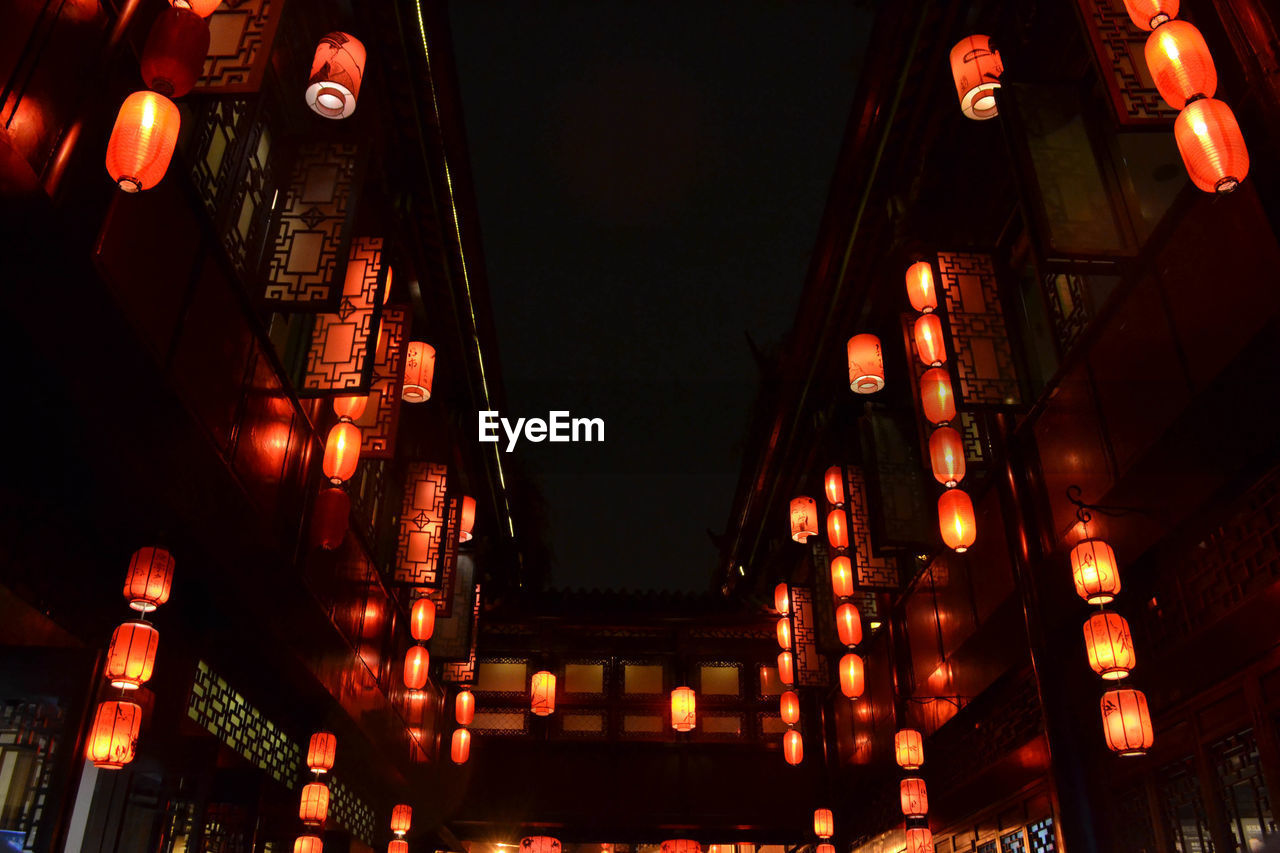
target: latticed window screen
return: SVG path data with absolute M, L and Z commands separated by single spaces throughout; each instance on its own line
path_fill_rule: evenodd
M 1188 756 L 1183 759 L 1160 768 L 1155 775 L 1163 817 L 1168 835 L 1177 853 L 1210 853 L 1215 849 L 1210 833 L 1207 814 L 1195 768 L 1195 756 Z
M 47 803 L 52 773 L 60 741 L 59 736 L 64 724 L 63 710 L 55 701 L 34 702 L 19 700 L 9 700 L 0 705 L 0 756 L 9 775 L 7 787 L 11 795 L 5 809 L 6 829 L 23 833 L 22 850 L 34 850 Z
M 1048 817 L 1027 826 L 1026 831 L 1031 853 L 1056 853 L 1056 839 L 1053 817 Z
M 1209 751 L 1214 767 L 1219 795 L 1223 804 L 1237 848 L 1243 850 L 1251 849 L 1253 844 L 1276 831 L 1269 795 L 1262 772 L 1256 738 L 1252 729 L 1246 729 L 1210 744 Z
M 211 669 L 207 663 L 199 661 L 188 704 L 188 716 L 236 752 L 283 784 L 293 788 L 298 778 L 302 761 L 301 748 Z
M 330 805 L 331 818 L 366 844 L 372 845 L 378 821 L 377 816 L 372 808 L 349 788 L 335 777 L 329 780 L 331 798 Z

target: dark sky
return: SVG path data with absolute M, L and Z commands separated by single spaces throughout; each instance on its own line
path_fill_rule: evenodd
M 451 18 L 509 411 L 505 417 L 544 417 L 554 409 L 606 420 L 604 444 L 519 444 L 506 463 L 530 471 L 550 507 L 555 587 L 704 590 L 717 556 L 706 529 L 723 532 L 731 506 L 757 371 L 743 332 L 768 349 L 790 328 L 850 106 L 871 15 L 848 0 L 701 0 L 625 2 L 606 0 L 456 0 Z

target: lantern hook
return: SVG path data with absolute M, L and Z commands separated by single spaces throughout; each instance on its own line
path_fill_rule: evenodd
M 1092 520 L 1094 513 L 1109 517 L 1121 517 L 1136 514 L 1149 514 L 1147 510 L 1141 508 L 1110 505 L 1094 504 L 1086 502 L 1082 499 L 1082 490 L 1080 486 L 1074 484 L 1067 487 L 1066 494 L 1068 501 L 1075 506 L 1078 520 L 1083 524 L 1087 524 Z

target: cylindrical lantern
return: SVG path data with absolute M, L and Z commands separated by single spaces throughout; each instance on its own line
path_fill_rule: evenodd
M 521 853 L 561 853 L 562 847 L 561 842 L 557 838 L 546 836 L 535 836 L 523 838 L 520 845 Z
M 789 726 L 794 725 L 799 721 L 800 715 L 800 709 L 799 696 L 793 691 L 789 690 L 782 693 L 780 697 L 780 715 L 784 723 Z
M 336 424 L 331 430 L 327 439 L 322 464 L 323 473 L 335 486 L 349 479 L 355 472 L 358 463 L 361 444 L 361 431 L 354 423 L 343 421 Z
M 839 665 L 839 678 L 842 694 L 848 698 L 855 699 L 861 696 L 865 689 L 865 673 L 863 659 L 855 653 L 847 653 L 841 659 Z
M 1119 680 L 1128 676 L 1136 663 L 1136 657 L 1127 620 L 1115 613 L 1105 611 L 1092 614 L 1082 627 L 1090 667 L 1102 678 L 1108 680 Z
M 827 501 L 834 506 L 841 507 L 845 504 L 844 474 L 842 466 L 836 465 L 827 469 L 824 476 L 824 485 Z
M 938 306 L 937 295 L 931 263 L 920 261 L 911 265 L 906 272 L 906 287 L 910 303 L 913 309 L 918 312 L 927 314 L 936 310 Z
M 916 320 L 913 330 L 913 338 L 918 359 L 926 366 L 933 367 L 938 367 L 946 362 L 947 357 L 941 322 L 937 314 L 932 313 L 923 315 Z
M 405 658 L 403 673 L 405 687 L 411 691 L 419 691 L 424 688 L 428 680 L 429 660 L 430 660 L 428 651 L 424 646 L 414 645 L 408 651 Z
M 966 467 L 962 435 L 956 430 L 946 425 L 934 430 L 930 437 L 929 448 L 931 467 L 936 480 L 947 488 L 953 488 L 965 477 Z
M 831 843 L 824 842 L 815 846 L 815 853 L 837 853 L 837 848 Z
M 457 695 L 455 702 L 455 720 L 457 724 L 464 726 L 469 726 L 472 722 L 474 718 L 475 708 L 475 701 L 474 694 L 468 689 L 463 689 Z
M 834 820 L 832 811 L 829 809 L 821 808 L 815 810 L 813 816 L 814 834 L 821 839 L 826 839 L 831 838 L 834 832 Z
M 293 849 L 293 853 L 323 853 L 323 841 L 321 837 L 311 835 L 297 837 L 294 843 Z
M 940 496 L 938 501 L 939 527 L 944 543 L 958 553 L 964 553 L 976 540 L 976 522 L 972 502 L 967 493 L 957 488 L 946 491 Z
M 402 839 L 392 839 L 388 845 L 388 853 L 409 853 L 409 845 L 407 841 Z
M 696 727 L 696 695 L 694 690 L 688 687 L 678 687 L 671 692 L 672 728 L 680 732 L 690 732 Z
M 660 853 L 701 853 L 701 844 L 695 840 L 683 839 L 661 841 L 660 848 Z
M 367 407 L 368 395 L 349 395 L 333 398 L 333 407 L 336 415 L 342 420 L 356 421 L 364 414 Z
M 539 671 L 533 675 L 531 683 L 531 707 L 534 714 L 540 716 L 549 716 L 554 712 L 556 697 L 556 676 L 549 671 Z
M 783 616 L 776 621 L 776 637 L 779 647 L 784 650 L 789 650 L 792 644 L 791 639 L 791 627 L 789 617 Z
M 1202 191 L 1222 193 L 1233 191 L 1247 175 L 1249 168 L 1248 151 L 1235 116 L 1228 105 L 1222 101 L 1206 98 L 1188 103 L 1175 120 L 1174 130 L 1176 143 L 1192 182 Z
M 169 0 L 172 6 L 178 8 L 190 9 L 202 18 L 209 18 L 220 4 L 222 0 Z
M 809 537 L 818 534 L 818 516 L 816 503 L 814 499 L 804 496 L 800 496 L 793 499 L 790 504 L 791 538 L 795 541 L 802 543 L 806 542 Z
M 349 527 L 350 507 L 350 498 L 342 488 L 331 487 L 322 489 L 317 496 L 311 519 L 311 540 L 313 544 L 326 550 L 337 550 L 344 540 Z
M 414 601 L 411 609 L 410 628 L 411 635 L 415 641 L 424 642 L 430 640 L 433 634 L 436 620 L 437 610 L 435 601 L 423 595 Z
M 459 541 L 464 543 L 472 540 L 475 517 L 476 503 L 474 498 L 469 496 L 464 496 L 462 499 L 459 526 Z
M 781 683 L 788 686 L 794 684 L 794 670 L 792 653 L 789 651 L 782 651 L 777 658 L 777 666 L 779 679 Z
M 1000 88 L 1000 78 L 1003 72 L 1000 53 L 991 47 L 990 38 L 984 35 L 972 35 L 963 39 L 952 48 L 950 55 L 951 70 L 963 114 L 970 119 L 983 120 L 995 117 L 998 113 L 995 91 Z
M 785 616 L 789 613 L 789 589 L 786 581 L 775 585 L 774 598 L 775 610 L 779 613 Z
M 895 733 L 894 744 L 896 764 L 906 770 L 915 770 L 920 768 L 924 760 L 922 733 L 913 729 L 902 729 Z
M 163 548 L 155 547 L 142 547 L 132 555 L 124 584 L 123 593 L 132 609 L 145 613 L 151 612 L 169 599 L 175 561 L 170 552 Z
M 422 341 L 413 341 L 408 345 L 402 394 L 402 401 L 409 403 L 419 403 L 428 401 L 431 395 L 436 356 L 435 348 Z
M 783 748 L 785 760 L 791 765 L 797 765 L 801 763 L 803 759 L 803 740 L 800 732 L 794 729 L 790 729 L 785 734 L 783 740 Z
M 850 386 L 855 393 L 868 394 L 882 390 L 885 384 L 883 357 L 879 338 L 871 334 L 860 334 L 850 338 L 847 345 L 847 350 Z
M 838 598 L 851 597 L 854 593 L 852 565 L 849 557 L 841 555 L 834 558 L 831 562 L 831 575 L 833 594 Z
M 950 376 L 944 368 L 932 368 L 922 373 L 919 384 L 923 411 L 927 419 L 935 425 L 945 425 L 956 418 L 956 409 Z
M 461 765 L 468 761 L 471 741 L 471 732 L 466 728 L 458 728 L 453 732 L 451 743 L 451 759 L 453 763 Z
M 1105 737 L 1108 748 L 1123 756 L 1143 755 L 1153 742 L 1153 729 L 1145 695 L 1140 691 L 1132 689 L 1120 689 L 1105 692 L 1100 703 Z
M 133 760 L 141 724 L 142 708 L 133 702 L 105 701 L 98 705 L 86 747 L 86 758 L 101 769 L 119 769 Z
M 1090 604 L 1099 605 L 1111 602 L 1121 589 L 1120 574 L 1114 552 L 1106 541 L 1099 539 L 1083 539 L 1075 545 L 1070 554 L 1073 580 L 1077 594 Z
M 105 669 L 105 675 L 112 687 L 125 690 L 136 689 L 151 678 L 158 645 L 158 630 L 147 622 L 131 621 L 122 624 L 115 629 L 110 642 Z
M 900 780 L 900 797 L 901 809 L 904 816 L 910 818 L 921 818 L 928 815 L 928 801 L 926 785 L 924 779 L 916 777 L 909 777 Z
M 304 786 L 301 796 L 299 810 L 299 817 L 302 822 L 309 825 L 318 826 L 323 825 L 327 819 L 330 795 L 329 788 L 323 782 L 312 782 Z
M 844 602 L 836 608 L 836 621 L 840 642 L 847 646 L 853 646 L 861 643 L 863 636 L 860 615 L 855 605 L 850 602 Z
M 934 853 L 934 848 L 931 830 L 926 827 L 911 827 L 906 829 L 906 844 L 905 853 Z
M 1175 20 L 1157 29 L 1148 37 L 1145 47 L 1145 58 L 1153 80 L 1162 97 L 1175 109 L 1181 110 L 1192 98 L 1203 97 L 1212 98 L 1216 92 L 1217 74 L 1211 53 L 1200 31 L 1190 22 Z
M 1133 23 L 1142 30 L 1153 30 L 1165 23 L 1177 17 L 1179 10 L 1179 0 L 1124 0 L 1124 4 Z
M 826 524 L 829 543 L 833 549 L 846 550 L 849 546 L 847 519 L 843 509 L 834 509 L 828 513 Z
M 390 828 L 393 834 L 399 836 L 403 836 L 411 829 L 412 815 L 412 807 L 406 804 L 398 804 L 393 807 Z
M 308 106 L 319 115 L 333 119 L 347 118 L 355 110 L 366 62 L 366 52 L 362 43 L 351 35 L 340 32 L 332 32 L 323 37 L 317 46 L 305 96 Z
M 163 11 L 153 24 L 144 47 L 140 63 L 143 80 L 150 89 L 171 98 L 181 97 L 191 90 L 201 75 L 210 44 L 210 33 L 208 23 L 193 11 L 174 6 Z
M 307 757 L 307 764 L 310 770 L 317 774 L 323 774 L 332 769 L 336 755 L 336 737 L 333 733 L 322 731 L 313 734 L 310 739 Z
M 128 96 L 120 108 L 108 144 L 106 156 L 106 167 L 111 177 L 123 191 L 136 192 L 152 188 L 164 177 L 176 145 L 181 120 L 177 106 L 162 94 L 150 91 L 138 91 Z

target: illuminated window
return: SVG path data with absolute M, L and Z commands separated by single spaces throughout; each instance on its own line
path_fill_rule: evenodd
M 639 695 L 664 694 L 664 671 L 662 665 L 627 664 L 624 668 L 624 691 L 628 694 Z
M 562 715 L 562 730 L 567 733 L 603 733 L 605 729 L 605 715 L 601 713 L 570 713 Z
M 735 665 L 714 664 L 700 666 L 700 675 L 701 693 L 710 696 L 737 696 L 741 695 L 740 678 L 740 668 Z
M 704 715 L 700 723 L 704 734 L 711 735 L 738 737 L 742 735 L 744 726 L 741 715 Z
M 527 663 L 521 662 L 482 662 L 478 664 L 476 687 L 476 692 L 525 693 L 528 687 Z
M 604 692 L 604 666 L 600 664 L 570 664 L 565 666 L 564 681 L 564 689 L 566 693 L 591 694 L 600 694 Z
M 659 734 L 665 731 L 663 718 L 659 715 L 628 714 L 624 718 L 623 731 L 628 734 Z

